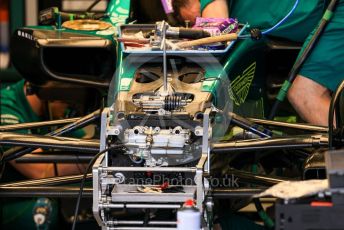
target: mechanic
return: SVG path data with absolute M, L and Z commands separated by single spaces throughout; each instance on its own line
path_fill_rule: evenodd
M 332 93 L 344 78 L 342 74 L 344 71 L 344 56 L 341 51 L 344 44 L 342 37 L 344 33 L 344 0 L 339 0 L 335 13 L 320 39 L 301 69 L 288 93 L 288 99 L 303 120 L 313 124 L 327 126 L 328 124 L 328 111 Z M 201 7 L 202 17 L 210 17 L 225 18 L 229 16 L 237 18 L 239 22 L 249 22 L 252 27 L 257 27 L 261 29 L 270 28 L 285 16 L 293 7 L 295 1 L 285 0 L 278 1 L 264 0 L 257 1 L 249 0 L 242 1 L 218 0 L 190 0 L 185 3 L 178 5 L 179 0 L 175 0 L 174 3 L 176 14 L 179 19 L 194 21 L 199 14 L 189 10 L 191 4 L 194 8 Z M 301 0 L 292 15 L 278 28 L 269 35 L 288 39 L 294 41 L 307 43 L 311 35 L 309 35 L 315 28 L 317 24 L 320 20 L 329 1 L 327 0 L 319 0 L 313 1 Z
M 1 109 L 1 125 L 9 125 L 28 122 L 38 122 L 43 120 L 47 109 L 46 106 L 48 104 L 52 119 L 59 119 L 63 118 L 68 104 L 57 101 L 47 103 L 39 98 L 36 94 L 26 94 L 28 83 L 22 80 L 1 90 L 1 99 L 0 103 Z M 28 164 L 30 163 L 21 164 L 12 161 L 6 167 L 1 182 L 11 182 L 28 178 L 36 179 L 48 177 L 68 175 L 79 174 L 83 173 L 86 165 L 80 164 L 56 164 L 56 168 L 54 164 L 38 163 Z M 1 220 L 0 229 L 36 229 L 33 219 L 32 211 L 36 203 L 37 199 L 31 198 L 26 199 L 6 199 L 1 202 Z M 56 225 L 57 215 L 57 203 L 53 199 L 52 204 L 52 213 L 50 214 L 51 222 L 50 226 Z M 82 130 L 73 134 L 81 137 L 84 134 Z M 21 133 L 33 133 L 29 130 L 20 130 Z M 44 129 L 40 129 L 37 132 L 44 135 Z

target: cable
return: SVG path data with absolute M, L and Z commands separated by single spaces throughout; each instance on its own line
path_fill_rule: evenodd
M 342 82 L 338 87 L 331 100 L 329 111 L 328 120 L 329 124 L 328 125 L 329 129 L 328 133 L 329 139 L 329 150 L 333 149 L 333 141 L 334 123 L 334 115 L 337 102 L 341 94 L 344 89 L 344 81 L 342 81 Z M 336 115 L 336 121 L 337 119 L 336 125 L 338 125 L 339 121 L 338 117 Z M 340 111 L 336 111 L 339 113 L 340 113 Z
M 78 154 L 73 154 L 75 155 L 77 160 L 76 165 L 80 174 L 82 174 L 82 170 L 80 168 L 79 164 L 81 164 Z M 86 170 L 85 167 L 84 170 Z
M 2 146 L 0 146 L 0 179 L 1 181 L 4 172 L 6 163 L 3 161 L 4 153 Z
M 285 17 L 284 17 L 278 22 L 273 26 L 263 31 L 262 32 L 263 35 L 269 34 L 270 33 L 283 24 L 294 12 L 299 3 L 299 0 L 296 0 L 292 8 Z M 251 35 L 249 34 L 245 34 L 247 35 L 243 35 L 239 36 L 240 39 L 245 38 L 243 39 L 247 38 L 251 38 Z
M 265 211 L 259 199 L 260 198 L 254 198 L 253 201 L 258 213 L 260 217 L 263 221 L 265 225 L 268 229 L 273 229 L 274 225 L 274 223 L 273 221 L 268 215 Z
M 272 27 L 262 32 L 263 35 L 264 33 L 264 35 L 269 33 L 273 31 L 285 22 L 294 12 L 299 3 L 299 0 L 296 0 L 292 8 L 287 15 L 276 24 Z
M 75 227 L 79 209 L 81 199 L 83 192 L 85 182 L 87 175 L 88 172 L 95 162 L 99 157 L 101 155 L 106 152 L 110 150 L 123 148 L 125 146 L 121 145 L 115 145 L 103 150 L 96 154 L 92 160 L 89 163 L 85 172 L 84 172 L 82 180 L 81 179 L 80 190 L 78 196 L 74 214 L 73 224 L 72 226 L 72 230 L 75 230 Z
M 259 198 L 254 198 L 253 201 L 259 216 L 263 220 L 264 224 L 268 229 L 272 229 L 274 226 L 274 222 L 268 215 L 264 209 Z M 253 174 L 257 174 L 258 172 L 257 168 L 258 166 L 256 161 L 252 166 L 252 172 Z M 254 160 L 257 161 L 257 159 Z
M 319 24 L 319 25 L 314 34 L 311 38 L 309 42 L 306 46 L 301 52 L 295 63 L 292 68 L 289 74 L 288 80 L 285 81 L 282 86 L 276 98 L 276 100 L 270 112 L 268 119 L 271 120 L 273 119 L 278 109 L 280 103 L 283 102 L 286 96 L 288 91 L 302 66 L 305 61 L 313 49 L 315 45 L 319 39 L 326 26 L 331 19 L 332 18 L 335 7 L 338 0 L 332 0 L 329 4 Z

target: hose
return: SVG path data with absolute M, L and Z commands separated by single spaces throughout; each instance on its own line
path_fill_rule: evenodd
M 287 93 L 296 77 L 299 71 L 307 58 L 315 46 L 326 26 L 330 21 L 333 15 L 335 8 L 336 4 L 339 0 L 332 0 L 329 4 L 321 20 L 319 25 L 314 34 L 311 38 L 309 42 L 306 46 L 301 52 L 295 63 L 290 71 L 288 79 L 284 82 L 278 94 L 275 102 L 270 112 L 268 119 L 271 120 L 274 118 L 279 106 L 281 102 L 283 102 L 287 94 Z

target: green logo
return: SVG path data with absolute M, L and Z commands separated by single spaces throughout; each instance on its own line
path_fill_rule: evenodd
M 110 1 L 110 2 L 107 9 L 107 13 L 111 14 L 110 15 L 110 19 L 113 24 L 124 23 L 127 18 L 128 18 L 130 9 L 130 0 L 118 0 L 114 1 Z
M 228 92 L 230 97 L 234 102 L 237 106 L 238 106 L 245 102 L 247 96 L 256 71 L 256 62 L 254 62 L 247 68 L 243 71 L 242 75 L 237 76 L 231 83 L 229 89 L 228 87 Z

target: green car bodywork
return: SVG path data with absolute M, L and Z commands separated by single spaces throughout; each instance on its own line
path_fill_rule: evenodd
M 265 40 L 255 41 L 248 39 L 237 41 L 231 49 L 226 53 L 218 57 L 220 64 L 224 67 L 221 69 L 217 68 L 213 68 L 211 63 L 202 63 L 202 67 L 205 71 L 205 76 L 208 80 L 203 81 L 203 85 L 202 90 L 213 93 L 215 105 L 217 100 L 221 100 L 216 97 L 216 91 L 223 77 L 229 77 L 231 87 L 228 87 L 228 95 L 233 102 L 234 110 L 242 114 L 258 117 L 264 117 L 263 97 L 264 87 L 264 80 L 263 78 L 265 69 L 264 52 L 266 49 L 266 44 Z M 117 48 L 117 78 L 116 87 L 117 91 L 129 91 L 131 82 L 137 69 L 137 66 L 123 66 L 124 59 L 128 56 L 121 51 L 121 46 L 115 41 Z M 119 23 L 128 22 L 130 7 L 130 0 L 123 0 L 121 1 L 110 1 L 107 12 L 110 16 L 109 21 L 114 25 L 119 25 Z
M 214 97 L 213 101 L 215 105 L 221 101 L 216 92 L 220 84 L 222 78 L 229 78 L 230 86 L 227 90 L 228 98 L 230 98 L 233 104 L 234 111 L 242 115 L 263 118 L 265 113 L 266 108 L 264 104 L 265 78 L 265 52 L 267 45 L 265 40 L 254 41 L 250 39 L 238 40 L 226 53 L 215 56 L 223 68 L 214 68 L 211 63 L 201 63 L 204 70 L 204 76 L 206 79 L 203 83 L 202 90 L 206 92 L 211 92 Z M 55 30 L 59 33 L 74 33 L 100 37 L 112 41 L 117 54 L 115 58 L 116 66 L 115 76 L 116 80 L 112 82 L 115 91 L 129 91 L 131 83 L 134 77 L 136 71 L 139 66 L 132 65 L 126 66 L 124 62 L 128 55 L 121 49 L 121 45 L 117 42 L 118 30 L 119 26 L 131 22 L 130 16 L 132 0 L 113 0 L 109 2 L 106 12 L 107 17 L 101 20 L 112 24 L 114 27 L 103 31 L 81 31 L 66 29 L 56 29 L 57 26 L 36 26 L 27 28 L 43 30 Z

